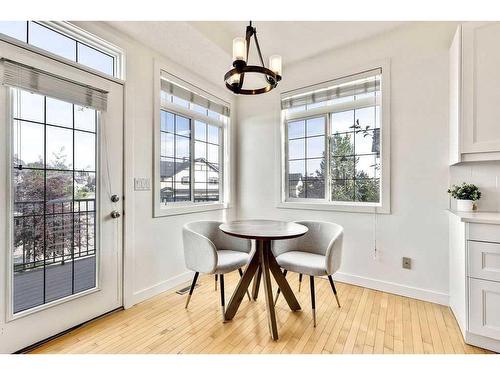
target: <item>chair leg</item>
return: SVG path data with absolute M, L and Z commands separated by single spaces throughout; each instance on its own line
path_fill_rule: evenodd
M 222 273 L 220 276 L 220 288 L 221 298 L 222 316 L 224 322 L 225 320 L 225 305 L 224 286 L 224 276 Z
M 302 274 L 299 274 L 299 286 L 298 290 L 300 293 L 301 289 L 301 285 L 303 276 Z
M 337 302 L 337 304 L 340 309 L 341 306 L 338 297 L 336 289 L 331 275 L 328 275 L 328 278 L 332 289 Z
M 217 291 L 217 288 L 218 276 L 219 275 L 215 274 L 215 286 L 214 290 Z
M 199 272 L 196 272 L 193 278 L 193 280 L 190 289 L 185 306 L 186 310 L 188 306 L 192 295 L 197 281 L 198 275 L 199 277 Z
M 276 305 L 277 301 L 281 291 L 280 292 L 280 288 L 278 287 L 276 296 L 274 301 L 274 305 Z M 283 272 L 284 277 L 286 278 L 287 272 L 286 268 Z
M 241 268 L 238 269 L 238 271 L 241 279 L 242 276 L 243 278 L 243 272 Z M 251 300 L 251 298 L 249 293 L 247 289 L 246 293 L 249 300 L 250 302 Z
M 310 276 L 310 283 L 311 299 L 312 311 L 314 327 L 316 327 L 316 319 L 315 300 L 315 293 L 314 280 L 314 276 Z

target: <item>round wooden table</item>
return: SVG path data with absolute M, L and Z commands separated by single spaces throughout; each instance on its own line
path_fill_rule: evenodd
M 219 228 L 225 233 L 237 237 L 256 240 L 256 249 L 230 300 L 225 313 L 225 319 L 230 321 L 234 317 L 253 278 L 254 280 L 252 295 L 254 300 L 257 299 L 261 279 L 263 280 L 268 320 L 272 340 L 278 340 L 278 334 L 270 275 L 271 273 L 292 311 L 297 311 L 301 308 L 278 264 L 271 250 L 271 244 L 273 240 L 289 239 L 301 236 L 308 231 L 307 227 L 296 223 L 270 220 L 242 220 L 221 224 Z

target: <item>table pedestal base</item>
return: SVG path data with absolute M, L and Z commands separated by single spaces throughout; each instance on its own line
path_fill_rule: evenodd
M 257 299 L 261 277 L 263 282 L 267 312 L 269 328 L 271 336 L 274 340 L 278 340 L 278 334 L 271 282 L 271 274 L 272 274 L 291 310 L 296 311 L 302 309 L 288 283 L 274 257 L 271 250 L 271 240 L 256 240 L 257 250 L 250 261 L 233 294 L 225 313 L 225 320 L 232 320 L 237 311 L 252 280 L 255 277 L 252 294 L 254 300 Z

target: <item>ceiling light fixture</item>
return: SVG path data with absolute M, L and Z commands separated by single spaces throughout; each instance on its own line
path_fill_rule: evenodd
M 278 82 L 282 79 L 282 58 L 278 55 L 272 55 L 269 59 L 269 68 L 266 68 L 264 62 L 257 37 L 256 28 L 252 27 L 252 21 L 246 28 L 246 38 L 238 37 L 233 40 L 233 68 L 226 73 L 224 77 L 225 83 L 227 88 L 236 94 L 249 95 L 255 95 L 265 93 L 270 91 L 277 86 Z M 245 73 L 256 73 L 264 75 L 267 85 L 263 87 L 254 89 L 243 88 Z M 252 65 L 248 65 L 248 59 L 251 37 L 254 37 L 256 47 L 259 57 L 262 66 Z

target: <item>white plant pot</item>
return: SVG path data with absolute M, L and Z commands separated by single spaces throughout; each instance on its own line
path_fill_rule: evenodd
M 474 211 L 473 210 L 473 201 L 471 200 L 465 200 L 457 199 L 457 211 L 470 212 Z

